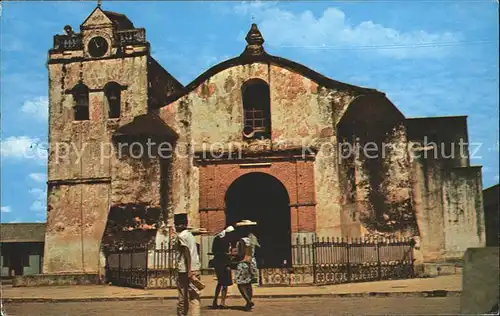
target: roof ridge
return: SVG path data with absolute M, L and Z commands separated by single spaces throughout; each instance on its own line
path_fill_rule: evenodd
M 106 13 L 111 14 L 122 16 L 126 16 L 125 14 L 112 11 L 104 10 L 101 11 L 106 14 Z
M 285 58 L 272 55 L 265 52 L 259 55 L 242 55 L 231 58 L 221 62 L 209 68 L 185 86 L 178 92 L 169 97 L 165 104 L 159 106 L 159 108 L 166 106 L 171 103 L 188 94 L 205 81 L 216 74 L 222 71 L 235 66 L 250 64 L 256 62 L 275 64 L 284 68 L 294 71 L 303 76 L 321 85 L 328 87 L 336 86 L 355 91 L 361 94 L 376 94 L 385 95 L 385 93 L 372 88 L 357 86 L 330 78 L 302 64 Z

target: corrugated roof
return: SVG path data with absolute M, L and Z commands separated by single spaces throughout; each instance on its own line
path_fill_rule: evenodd
M 9 223 L 7 224 L 0 224 L 0 230 L 1 242 L 44 242 L 46 223 Z

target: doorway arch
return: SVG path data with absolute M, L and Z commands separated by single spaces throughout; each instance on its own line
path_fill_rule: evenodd
M 253 172 L 241 176 L 234 181 L 229 187 L 225 194 L 226 225 L 233 225 L 240 220 L 247 219 L 257 222 L 255 229 L 255 234 L 259 240 L 261 247 L 256 250 L 256 257 L 259 267 L 264 268 L 276 268 L 291 265 L 291 229 L 290 200 L 288 193 L 284 185 L 277 179 L 269 174 L 258 172 Z

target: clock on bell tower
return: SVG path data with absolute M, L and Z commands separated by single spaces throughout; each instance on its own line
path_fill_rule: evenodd
M 96 36 L 96 37 L 91 38 L 88 44 L 88 51 L 91 57 L 100 57 L 104 56 L 107 52 L 109 47 L 109 45 L 106 39 L 100 36 Z

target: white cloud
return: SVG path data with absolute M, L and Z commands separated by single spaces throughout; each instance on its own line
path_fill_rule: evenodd
M 11 207 L 9 206 L 1 206 L 1 213 L 11 213 L 12 211 Z
M 30 211 L 31 210 L 38 213 L 43 213 L 46 209 L 46 204 L 39 200 L 35 200 L 30 207 Z
M 28 177 L 37 182 L 45 182 L 47 178 L 46 174 L 40 173 L 31 173 Z
M 268 45 L 278 47 L 294 47 L 304 49 L 313 49 L 364 50 L 395 58 L 405 58 L 424 57 L 433 58 L 442 57 L 450 51 L 450 46 L 461 40 L 462 36 L 457 33 L 448 32 L 432 33 L 422 30 L 406 32 L 396 30 L 371 21 L 364 21 L 356 25 L 350 23 L 344 12 L 339 9 L 331 7 L 326 9 L 318 18 L 312 12 L 307 10 L 300 13 L 296 13 L 278 8 L 272 4 L 255 2 L 250 4 L 244 3 L 235 7 L 234 12 L 241 15 L 254 15 L 259 18 L 258 25 Z M 242 38 L 247 34 L 241 33 Z
M 46 122 L 48 119 L 48 98 L 45 96 L 40 96 L 42 97 L 38 97 L 31 100 L 25 101 L 21 108 L 21 111 L 32 116 L 38 121 L 42 122 Z
M 10 223 L 18 223 L 22 222 L 22 219 L 20 218 L 16 218 L 16 219 L 9 222 Z
M 34 200 L 31 206 L 30 205 L 30 210 L 35 212 L 38 213 L 43 214 L 46 210 L 47 198 L 46 194 L 46 190 L 39 188 L 34 188 L 30 189 L 29 193 L 33 196 Z
M 1 141 L 1 145 L 0 149 L 2 157 L 7 158 L 20 159 L 24 159 L 47 160 L 47 148 L 38 138 L 34 138 L 27 136 L 11 136 Z

